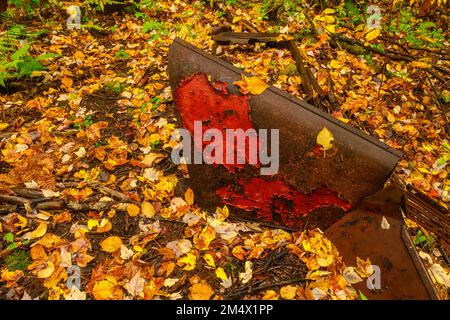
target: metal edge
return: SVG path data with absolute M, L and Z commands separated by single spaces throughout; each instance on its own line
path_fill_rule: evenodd
M 352 133 L 384 150 L 389 152 L 400 159 L 403 155 L 403 152 L 394 149 L 385 144 L 374 137 L 364 133 L 357 129 L 342 122 L 328 114 L 305 102 L 287 93 L 282 90 L 270 85 L 268 90 L 294 103 L 299 104 L 307 110 L 312 113 L 334 123 L 336 125 Z M 238 74 L 244 74 L 250 76 L 250 74 L 246 73 L 241 70 L 222 60 L 209 54 L 189 43 L 177 37 L 174 40 L 171 46 L 175 43 L 177 43 L 208 59 L 220 64 L 229 70 Z
M 402 227 L 402 234 L 401 234 L 403 241 L 416 268 L 419 274 L 419 275 L 423 282 L 429 295 L 432 300 L 441 300 L 437 290 L 433 284 L 432 280 L 428 273 L 422 260 L 418 254 L 412 239 L 407 228 L 404 224 Z

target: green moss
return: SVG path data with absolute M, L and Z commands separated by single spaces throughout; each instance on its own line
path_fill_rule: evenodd
M 295 64 L 291 63 L 292 64 L 288 64 L 281 72 L 282 75 L 291 76 L 297 75 L 297 68 Z
M 22 250 L 16 250 L 10 254 L 4 259 L 4 263 L 8 268 L 8 269 L 12 271 L 17 270 L 23 270 L 27 268 L 31 263 L 31 257 L 28 251 Z

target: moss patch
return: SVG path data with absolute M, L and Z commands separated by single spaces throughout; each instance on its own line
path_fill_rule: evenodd
M 16 270 L 23 270 L 27 268 L 27 266 L 31 264 L 31 258 L 30 254 L 26 251 L 22 250 L 16 250 L 9 255 L 4 259 L 4 263 L 8 268 L 8 269 L 13 271 Z

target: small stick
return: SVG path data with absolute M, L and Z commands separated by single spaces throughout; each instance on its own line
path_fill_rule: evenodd
M 303 278 L 295 278 L 297 279 L 293 279 L 282 281 L 277 282 L 258 286 L 257 287 L 249 288 L 247 292 L 245 291 L 239 291 L 229 294 L 229 296 L 235 296 L 245 294 L 250 294 L 255 292 L 256 291 L 260 291 L 265 289 L 269 289 L 275 287 L 282 286 L 294 283 L 302 282 L 306 282 L 310 280 Z

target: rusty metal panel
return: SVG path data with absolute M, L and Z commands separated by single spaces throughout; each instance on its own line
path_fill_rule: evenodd
M 403 199 L 402 191 L 394 187 L 387 187 L 376 194 L 364 200 L 360 205 L 334 224 L 325 232 L 329 240 L 336 246 L 347 265 L 356 265 L 356 257 L 369 258 L 372 264 L 379 267 L 380 288 L 368 288 L 366 281 L 354 285 L 356 289 L 360 290 L 369 300 L 440 299 L 425 268 L 403 223 L 401 212 L 401 203 Z M 388 227 L 382 227 L 383 216 L 388 223 Z
M 242 104 L 240 111 L 248 105 L 248 116 L 251 126 L 256 129 L 279 129 L 279 172 L 273 176 L 260 176 L 258 168 L 251 165 L 245 165 L 241 168 L 231 170 L 223 165 L 189 164 L 188 168 L 197 203 L 207 209 L 213 210 L 216 206 L 228 205 L 232 213 L 240 217 L 266 222 L 273 225 L 286 226 L 293 228 L 316 227 L 327 228 L 363 199 L 381 189 L 401 156 L 401 153 L 356 129 L 339 121 L 328 114 L 272 86 L 259 95 L 251 96 L 240 96 L 233 82 L 240 80 L 242 72 L 229 64 L 179 39 L 175 39 L 169 51 L 169 71 L 170 81 L 175 100 L 180 127 L 189 127 L 191 119 L 201 109 L 213 108 L 212 101 L 226 101 L 228 97 Z M 333 148 L 325 153 L 317 152 L 316 136 L 323 127 L 328 128 L 334 136 Z M 222 123 L 216 119 L 225 115 L 209 113 L 209 120 Z M 198 85 L 207 77 L 209 84 Z

